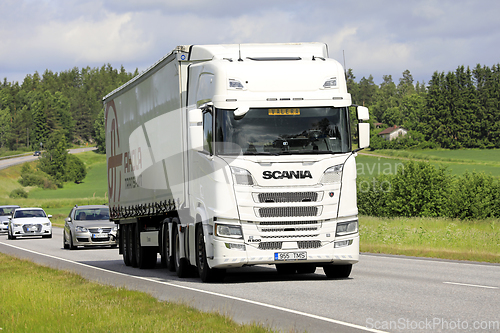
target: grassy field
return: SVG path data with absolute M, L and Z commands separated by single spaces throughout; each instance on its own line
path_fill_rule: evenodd
M 495 219 L 480 221 L 466 221 L 438 218 L 381 218 L 360 216 L 360 252 L 383 253 L 460 260 L 478 261 L 500 263 L 500 219 Z
M 378 150 L 374 151 L 364 150 L 357 156 L 358 172 L 361 170 L 386 170 L 390 171 L 388 165 L 396 165 L 410 159 L 413 160 L 427 161 L 436 166 L 442 165 L 447 167 L 451 173 L 456 175 L 463 174 L 466 170 L 471 171 L 482 172 L 496 177 L 500 177 L 500 149 L 491 149 L 485 150 L 475 149 L 453 150 L 433 149 L 435 150 L 413 150 L 409 151 L 401 150 Z
M 253 333 L 270 331 L 258 325 L 239 325 L 232 321 L 229 317 L 214 313 L 204 313 L 184 305 L 159 301 L 148 294 L 115 287 L 105 286 L 88 281 L 75 274 L 44 267 L 0 253 L 0 315 L 0 331 L 5 332 L 169 332 L 230 332 Z

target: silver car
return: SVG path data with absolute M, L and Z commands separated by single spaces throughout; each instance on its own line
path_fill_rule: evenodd
M 8 239 L 15 239 L 19 237 L 41 236 L 44 238 L 52 238 L 52 225 L 49 219 L 53 215 L 47 215 L 42 208 L 16 208 L 10 218 L 9 216 L 8 235 Z
M 20 206 L 14 205 L 3 205 L 5 206 L 0 206 L 0 233 L 7 233 L 8 229 L 9 219 L 12 215 L 12 213 L 16 208 L 20 208 Z
M 65 220 L 65 224 L 63 234 L 63 248 L 74 250 L 79 246 L 106 246 L 117 247 L 117 239 L 116 234 L 117 228 L 115 224 L 109 220 L 109 208 L 105 205 L 87 205 L 85 206 L 77 206 L 73 207 L 69 215 Z

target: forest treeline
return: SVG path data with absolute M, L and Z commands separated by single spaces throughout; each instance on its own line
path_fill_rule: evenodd
M 50 134 L 56 132 L 65 134 L 65 142 L 74 143 L 94 142 L 96 134 L 94 126 L 100 112 L 103 108 L 102 97 L 134 77 L 139 72 L 129 73 L 124 68 L 114 69 L 110 64 L 97 68 L 76 68 L 58 73 L 47 70 L 41 75 L 36 72 L 32 75 L 27 75 L 21 84 L 17 82 L 11 83 L 5 77 L 0 87 L 0 148 L 11 150 L 21 150 L 25 149 L 38 150 L 49 141 Z
M 352 95 L 353 104 L 369 106 L 372 126 L 372 148 L 377 149 L 387 148 L 438 147 L 454 149 L 459 148 L 500 148 L 500 64 L 490 67 L 478 65 L 474 68 L 460 66 L 453 72 L 435 72 L 428 84 L 414 81 L 409 69 L 404 72 L 398 82 L 394 82 L 391 75 L 384 75 L 382 84 L 376 85 L 372 76 L 356 81 L 352 68 L 346 72 L 348 88 Z M 49 139 L 49 134 L 56 131 L 64 134 L 68 143 L 96 142 L 102 145 L 102 97 L 138 74 L 137 68 L 133 74 L 123 68 L 115 69 L 109 64 L 98 68 L 76 68 L 58 73 L 47 70 L 42 74 L 27 75 L 22 83 L 9 82 L 6 77 L 0 87 L 0 148 L 15 150 L 29 149 L 36 150 Z M 401 126 L 408 130 L 410 134 L 398 140 L 385 141 L 376 134 L 383 129 L 393 125 Z

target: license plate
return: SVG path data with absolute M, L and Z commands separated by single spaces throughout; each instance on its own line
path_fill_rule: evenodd
M 275 253 L 275 261 L 281 261 L 300 260 L 306 260 L 307 258 L 307 252 L 279 252 Z
M 29 232 L 37 232 L 38 230 L 38 228 L 36 227 L 28 227 L 27 230 Z
M 92 238 L 108 238 L 108 234 L 104 233 L 100 233 L 102 234 L 94 234 L 93 233 Z

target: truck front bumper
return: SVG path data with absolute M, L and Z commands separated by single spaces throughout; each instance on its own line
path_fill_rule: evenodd
M 213 268 L 226 268 L 239 267 L 251 265 L 274 264 L 279 264 L 288 262 L 314 264 L 321 266 L 325 264 L 336 264 L 340 265 L 351 264 L 356 264 L 359 260 L 359 234 L 356 234 L 336 239 L 318 248 L 301 249 L 293 246 L 294 241 L 289 243 L 286 249 L 274 250 L 271 249 L 267 250 L 259 249 L 257 244 L 251 244 L 245 243 L 243 249 L 243 243 L 239 244 L 226 240 L 215 239 L 212 241 L 214 253 L 213 259 L 209 259 L 209 265 Z

